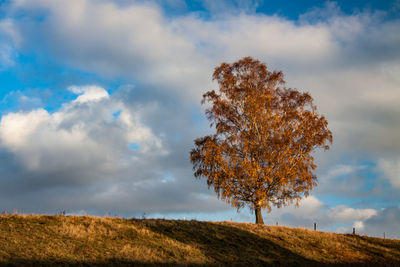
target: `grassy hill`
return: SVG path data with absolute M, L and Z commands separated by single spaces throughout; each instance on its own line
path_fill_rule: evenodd
M 311 266 L 330 265 L 335 266 L 346 265 L 371 265 L 400 266 L 400 241 L 362 236 L 327 233 L 303 229 L 278 226 L 261 226 L 243 223 L 186 221 L 151 219 L 142 220 L 83 216 L 54 216 L 0 215 L 0 265 L 105 265 L 138 265 L 142 266 L 165 265 L 201 266 L 206 265 L 238 265 L 245 266 L 270 265 Z

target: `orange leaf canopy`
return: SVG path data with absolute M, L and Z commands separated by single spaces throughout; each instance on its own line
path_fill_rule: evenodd
M 206 111 L 207 118 L 216 129 L 215 134 L 202 137 L 195 140 L 195 148 L 191 151 L 190 156 L 196 178 L 206 178 L 209 187 L 213 187 L 218 196 L 239 209 L 247 204 L 252 209 L 271 209 L 271 205 L 282 206 L 296 200 L 296 203 L 316 185 L 317 178 L 313 172 L 316 167 L 312 153 L 317 147 L 329 149 L 328 142 L 332 144 L 332 132 L 327 128 L 328 123 L 325 117 L 317 114 L 317 110 L 310 93 L 302 93 L 294 89 L 285 87 L 284 74 L 280 71 L 270 72 L 265 65 L 254 59 L 247 57 L 232 64 L 223 63 L 214 70 L 213 79 L 217 81 L 219 86 L 219 92 L 213 90 L 204 94 L 202 104 L 206 102 L 211 105 Z

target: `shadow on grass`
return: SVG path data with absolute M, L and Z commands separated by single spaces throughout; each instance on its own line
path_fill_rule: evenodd
M 380 262 L 377 262 L 377 259 L 386 259 L 385 263 L 380 265 L 385 266 L 400 266 L 400 260 L 395 260 L 400 258 L 400 247 L 399 243 L 393 241 L 388 239 L 387 240 L 378 238 L 347 234 L 346 236 L 354 239 L 355 243 L 353 247 L 359 250 L 361 246 L 368 255 L 372 256 L 373 262 L 368 262 L 372 266 L 379 266 Z M 374 245 L 372 246 L 363 246 L 361 242 L 367 242 Z M 387 255 L 390 254 L 396 258 L 389 260 Z
M 171 220 L 134 220 L 135 224 L 140 223 L 157 233 L 167 236 L 180 242 L 198 248 L 207 257 L 213 260 L 216 265 L 231 266 L 235 265 L 246 266 L 264 266 L 268 265 L 277 266 L 314 266 L 321 265 L 321 263 L 307 259 L 267 239 L 261 237 L 248 231 L 232 226 L 205 222 L 191 221 L 177 223 Z
M 151 263 L 147 263 L 134 261 L 130 261 L 112 260 L 104 262 L 78 262 L 56 261 L 45 261 L 20 260 L 7 263 L 1 263 L 0 261 L 0 266 L 5 266 L 9 267 L 16 266 L 14 267 L 31 266 L 39 266 L 43 267 L 58 266 L 113 266 L 141 266 L 145 267 L 162 266 L 173 266 L 182 267 L 191 266 L 198 267 L 207 265 L 186 264 L 166 263 L 161 262 Z M 214 265 L 217 266 L 219 265 Z
M 59 266 L 121 266 L 141 266 L 145 267 L 162 266 L 169 266 L 186 267 L 191 266 L 195 267 L 208 266 L 252 266 L 254 265 L 247 265 L 241 262 L 235 263 L 226 263 L 204 264 L 195 264 L 191 263 L 187 264 L 167 263 L 160 262 L 152 263 L 148 263 L 133 261 L 121 261 L 93 262 L 87 262 L 47 261 L 18 260 L 20 261 L 14 261 L 10 263 L 1 263 L 0 261 L 0 266 L 15 267 L 29 266 L 34 267 L 38 266 L 42 267 Z M 352 264 L 329 264 L 319 263 L 313 262 L 312 265 L 306 263 L 280 264 L 273 264 L 263 263 L 255 266 L 330 266 L 334 267 L 361 266 L 399 266 L 397 265 L 392 265 L 382 264 L 382 265 L 370 263 Z
M 371 266 L 371 262 L 345 263 L 333 264 L 308 259 L 287 249 L 272 241 L 250 232 L 233 226 L 214 223 L 194 221 L 188 221 L 184 223 L 171 220 L 149 219 L 151 220 L 132 220 L 136 223 L 140 223 L 157 233 L 164 235 L 183 243 L 194 246 L 201 250 L 204 255 L 212 259 L 217 266 L 336 266 Z M 372 266 L 400 266 L 400 261 L 390 261 L 380 262 L 374 261 Z
M 400 255 L 400 243 L 390 239 L 385 239 L 372 237 L 368 237 L 356 235 L 355 238 L 357 238 L 364 241 L 375 244 L 375 245 L 385 247 L 389 249 L 392 249 L 399 252 Z

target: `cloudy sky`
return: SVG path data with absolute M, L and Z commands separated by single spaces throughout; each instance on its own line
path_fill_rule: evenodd
M 237 211 L 218 199 L 202 180 L 194 180 L 189 156 L 194 139 L 211 132 L 200 102 L 203 92 L 217 88 L 211 79 L 212 70 L 222 62 L 233 62 L 245 56 L 251 56 L 266 63 L 270 70 L 280 69 L 286 74 L 287 86 L 310 92 L 320 112 L 327 117 L 335 140 L 330 151 L 316 151 L 319 184 L 297 208 L 290 206 L 263 213 L 265 223 L 306 227 L 311 228 L 316 221 L 320 230 L 349 233 L 353 227 L 364 234 L 400 238 L 400 1 L 380 1 L 368 0 L 327 2 L 314 0 L 292 1 L 266 0 L 262 1 L 242 0 L 233 1 L 193 0 L 116 1 L 95 0 L 55 1 L 51 0 L 2 1 L 0 8 L 0 212 L 47 213 L 53 214 L 65 210 L 69 213 L 133 217 L 190 218 L 204 220 L 255 221 L 249 209 Z

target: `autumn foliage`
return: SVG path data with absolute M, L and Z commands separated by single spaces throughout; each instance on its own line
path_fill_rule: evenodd
M 332 132 L 327 128 L 328 123 L 324 116 L 320 116 L 310 94 L 300 92 L 285 86 L 284 76 L 281 71 L 269 71 L 264 63 L 247 57 L 232 64 L 223 63 L 214 70 L 213 79 L 217 81 L 219 86 L 219 91 L 209 91 L 203 95 L 202 104 L 206 103 L 210 106 L 206 111 L 207 118 L 216 130 L 215 134 L 202 137 L 195 140 L 195 147 L 190 154 L 190 159 L 193 164 L 194 174 L 196 178 L 206 178 L 209 187 L 213 187 L 218 196 L 238 209 L 247 205 L 256 213 L 256 223 L 263 223 L 261 212 L 262 208 L 270 211 L 273 205 L 280 207 L 294 201 L 298 202 L 302 196 L 307 196 L 312 188 L 316 186 L 317 178 L 314 173 L 316 166 L 314 162 L 313 152 L 317 148 L 329 149 L 328 143 L 332 143 Z

